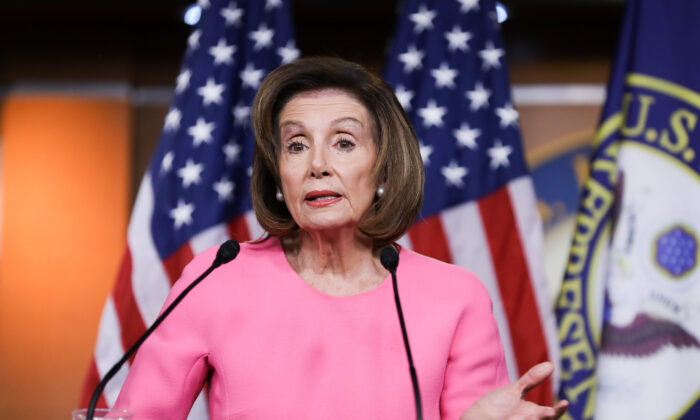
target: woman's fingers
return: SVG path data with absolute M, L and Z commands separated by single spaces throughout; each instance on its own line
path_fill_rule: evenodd
M 521 398 L 524 398 L 528 391 L 538 385 L 548 377 L 554 371 L 554 365 L 550 362 L 544 362 L 536 365 L 531 368 L 515 382 L 521 394 Z

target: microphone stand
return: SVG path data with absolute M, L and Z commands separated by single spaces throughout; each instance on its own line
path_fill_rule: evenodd
M 409 363 L 409 368 L 413 389 L 417 420 L 422 420 L 422 406 L 420 393 L 416 371 L 413 361 L 404 320 L 398 292 L 396 272 L 399 260 L 397 251 L 391 247 L 385 247 L 380 254 L 380 260 L 383 266 L 391 273 L 394 296 L 395 303 L 400 323 L 404 345 Z
M 221 265 L 229 262 L 235 258 L 240 250 L 240 245 L 234 240 L 228 240 L 219 247 L 216 258 L 209 268 L 178 295 L 177 297 L 163 312 L 146 331 L 127 351 L 119 361 L 115 363 L 99 383 L 93 393 L 88 409 L 86 420 L 93 420 L 94 413 L 99 397 L 107 383 L 120 369 L 127 360 L 137 351 L 140 346 L 194 287 L 210 274 L 215 269 Z

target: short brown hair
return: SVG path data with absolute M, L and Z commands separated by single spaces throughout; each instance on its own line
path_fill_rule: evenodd
M 358 229 L 373 239 L 375 247 L 381 247 L 396 240 L 407 231 L 419 213 L 423 198 L 424 170 L 417 139 L 409 120 L 391 88 L 388 84 L 359 65 L 338 58 L 322 57 L 312 57 L 279 67 L 268 75 L 260 86 L 252 107 L 252 124 L 255 136 L 255 143 L 251 184 L 252 203 L 259 223 L 270 235 L 284 237 L 296 231 L 298 227 L 284 203 L 276 200 L 275 196 L 280 180 L 278 161 L 281 145 L 278 123 L 279 112 L 297 94 L 330 88 L 344 91 L 352 95 L 364 105 L 373 119 L 377 156 L 373 172 L 375 179 L 381 180 L 386 193 L 374 202 L 358 223 Z

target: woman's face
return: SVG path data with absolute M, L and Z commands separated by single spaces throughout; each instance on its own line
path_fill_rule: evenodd
M 355 226 L 374 200 L 376 182 L 372 175 L 372 170 L 376 157 L 373 123 L 367 110 L 359 101 L 346 92 L 335 89 L 318 90 L 295 95 L 282 109 L 279 116 L 279 126 L 281 149 L 279 160 L 281 187 L 287 207 L 296 223 L 305 231 L 321 231 Z

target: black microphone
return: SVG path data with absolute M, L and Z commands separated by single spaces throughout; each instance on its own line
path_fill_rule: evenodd
M 398 253 L 393 247 L 389 246 L 382 249 L 380 253 L 380 263 L 392 274 L 392 280 L 395 302 L 402 332 L 403 340 L 409 364 L 410 373 L 413 389 L 416 411 L 416 416 L 417 420 L 422 420 L 422 406 L 417 376 L 412 357 L 407 334 L 400 302 L 397 285 L 396 270 L 398 266 L 399 258 Z
M 100 382 L 93 393 L 88 409 L 86 420 L 93 420 L 94 412 L 99 398 L 107 382 L 119 371 L 122 366 L 138 349 L 148 336 L 153 332 L 188 293 L 214 270 L 221 265 L 232 261 L 238 254 L 240 250 L 240 246 L 238 242 L 234 240 L 226 240 L 219 248 L 215 259 L 209 268 L 178 295 L 177 297 L 163 312 L 137 341 L 132 345 L 124 355 L 107 373 Z

